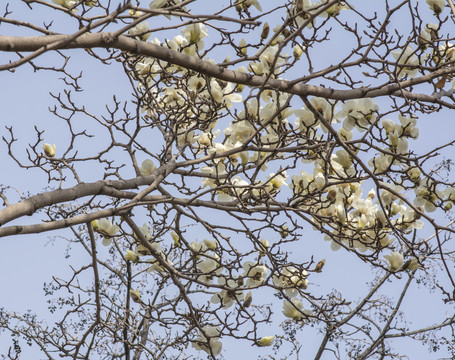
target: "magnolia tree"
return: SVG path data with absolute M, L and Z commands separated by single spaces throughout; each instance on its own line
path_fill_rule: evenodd
M 33 196 L 28 189 L 13 189 L 14 184 L 1 185 L 0 236 L 20 242 L 20 235 L 61 232 L 74 247 L 81 247 L 87 256 L 66 280 L 55 278 L 44 287 L 57 321 L 2 308 L 0 326 L 8 345 L 2 349 L 4 358 L 17 359 L 28 342 L 36 347 L 42 358 L 179 359 L 233 357 L 235 347 L 247 345 L 248 357 L 336 359 L 402 359 L 415 341 L 439 357 L 453 357 L 455 284 L 452 212 L 455 190 L 451 168 L 455 133 L 450 113 L 455 107 L 452 79 L 455 75 L 455 45 L 451 43 L 455 20 L 453 0 L 357 1 L 289 1 L 232 0 L 228 1 L 164 0 L 142 1 L 25 0 L 2 3 L 0 49 L 3 53 L 0 70 L 12 72 L 22 66 L 57 73 L 66 83 L 63 93 L 53 94 L 51 115 L 65 124 L 66 133 L 59 134 L 59 147 L 48 122 L 22 125 L 29 129 L 26 148 L 17 146 L 17 127 L 3 119 L 3 152 L 26 174 L 45 174 L 47 180 Z M 131 85 L 127 102 L 116 99 L 97 113 L 89 109 L 96 95 L 86 88 L 87 98 L 79 97 L 82 70 L 93 61 L 118 69 Z M 406 311 L 405 302 L 432 292 L 442 313 L 415 327 L 411 322 L 428 310 Z M 331 279 L 352 265 L 359 276 L 346 279 L 353 288 L 341 292 L 342 282 Z M 75 49 L 83 49 L 83 61 L 74 62 Z M 40 11 L 39 21 L 29 22 L 27 16 Z M 419 128 L 434 134 L 422 140 Z M 408 348 L 399 345 L 406 338 Z

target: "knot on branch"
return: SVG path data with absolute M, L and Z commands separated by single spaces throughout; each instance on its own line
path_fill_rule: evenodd
M 102 40 L 105 44 L 109 44 L 113 43 L 116 39 L 116 37 L 111 33 L 103 33 L 102 36 Z

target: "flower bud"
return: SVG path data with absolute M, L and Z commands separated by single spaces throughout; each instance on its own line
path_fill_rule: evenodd
M 98 220 L 94 219 L 96 220 L 92 220 L 90 224 L 94 231 L 98 231 Z
M 299 58 L 300 58 L 303 53 L 305 49 L 303 46 L 299 45 L 295 45 L 293 49 L 293 53 L 294 57 L 298 59 Z
M 171 231 L 171 233 L 170 233 L 172 238 L 174 242 L 174 246 L 177 247 L 181 246 L 180 245 L 180 239 L 178 235 L 175 231 Z
M 131 262 L 137 263 L 139 259 L 139 257 L 136 253 L 131 250 L 127 250 L 126 254 L 124 254 L 124 259 L 128 261 L 133 261 Z
M 46 142 L 43 146 L 43 149 L 46 155 L 46 156 L 51 157 L 51 158 L 55 156 L 56 150 L 56 145 L 51 145 L 47 143 Z
M 132 290 L 132 288 L 129 292 L 129 294 L 132 300 L 137 303 L 141 303 L 142 301 L 140 297 L 140 292 L 137 290 Z
M 257 342 L 258 346 L 263 347 L 272 345 L 272 344 L 274 340 L 275 336 L 266 336 L 268 337 L 263 337 Z
M 263 40 L 267 38 L 269 34 L 270 28 L 268 23 L 266 22 L 265 21 L 262 31 L 261 36 L 261 40 Z

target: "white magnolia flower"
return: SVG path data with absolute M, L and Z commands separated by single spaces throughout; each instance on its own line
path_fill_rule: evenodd
M 302 109 L 300 109 L 293 111 L 297 118 L 295 122 L 296 126 L 301 132 L 305 132 L 309 128 L 320 126 L 324 132 L 327 132 L 328 130 L 324 125 L 320 124 L 319 116 L 317 116 L 310 110 L 306 106 Z M 323 117 L 329 124 L 333 122 L 333 115 L 332 104 L 324 98 L 314 97 L 310 99 L 310 104 L 314 107 L 318 114 Z
M 154 0 L 150 2 L 149 7 L 151 10 L 155 9 L 159 9 L 165 7 L 167 3 L 168 0 Z
M 192 44 L 197 43 L 205 37 L 209 35 L 204 24 L 200 23 L 194 23 L 196 24 L 191 24 L 186 26 L 181 32 L 184 37 Z
M 97 231 L 104 236 L 106 241 L 102 240 L 104 245 L 108 245 L 112 242 L 111 238 L 117 234 L 117 233 L 120 229 L 120 227 L 116 225 L 111 223 L 112 222 L 107 219 L 100 219 L 98 223 L 98 229 Z
M 401 253 L 397 252 L 393 252 L 389 255 L 384 255 L 384 259 L 385 257 L 389 262 L 391 271 L 395 272 L 399 270 L 402 266 L 404 261 L 403 255 Z
M 151 34 L 152 33 L 148 32 L 150 29 L 149 23 L 144 21 L 138 24 L 129 30 L 128 33 L 132 35 L 138 34 L 142 34 L 140 36 L 140 40 L 147 41 Z
M 400 66 L 400 70 L 397 76 L 400 78 L 407 74 L 409 77 L 413 77 L 417 75 L 418 71 L 416 67 L 407 67 L 402 65 L 410 65 L 414 66 L 419 65 L 419 60 L 415 54 L 415 50 L 408 44 L 404 50 L 400 50 L 392 51 L 392 55 L 397 61 Z
M 142 301 L 141 299 L 139 290 L 135 289 L 137 290 L 130 289 L 129 292 L 129 294 L 132 300 L 137 303 L 141 303 Z
M 404 266 L 405 269 L 410 270 L 412 271 L 417 269 L 421 267 L 419 260 L 422 261 L 422 260 L 421 256 L 419 259 L 415 258 L 412 258 L 405 263 Z
M 215 276 L 219 275 L 222 271 L 222 267 L 220 265 L 218 260 L 217 259 L 216 253 L 213 257 L 206 257 L 202 260 L 199 261 L 196 266 L 203 274 L 198 277 L 198 280 L 208 284 L 210 284 Z
M 148 262 L 152 264 L 146 271 L 148 273 L 155 272 L 162 273 L 166 272 L 166 268 L 163 263 L 164 262 L 170 266 L 174 266 L 173 262 L 168 260 L 159 242 L 149 242 L 150 245 L 154 251 L 156 253 L 160 256 L 163 261 L 161 262 L 159 261 L 155 258 L 150 259 Z M 136 252 L 138 252 L 138 249 L 136 249 Z
M 354 8 L 352 6 L 342 2 L 340 2 L 340 3 L 332 5 L 322 13 L 319 16 L 323 18 L 331 17 L 335 17 L 339 15 L 341 11 L 346 9 L 350 9 Z M 324 1 L 323 4 L 327 3 L 329 1 Z
M 303 305 L 302 301 L 298 298 L 294 298 L 290 301 L 292 302 L 286 300 L 284 301 L 282 314 L 283 313 L 286 317 L 296 320 L 306 319 L 308 316 L 312 316 L 313 312 L 310 310 L 303 310 Z
M 139 168 L 141 175 L 146 176 L 147 176 L 151 175 L 156 168 L 152 160 L 148 159 L 147 159 L 143 161 L 140 168 Z
M 262 337 L 262 338 L 258 340 L 257 345 L 261 347 L 271 346 L 273 344 L 275 337 L 276 336 L 269 336 L 265 337 Z
M 207 247 L 209 249 L 214 250 L 216 249 L 218 244 L 216 240 L 212 240 L 204 239 L 203 242 Z
M 151 228 L 148 227 L 146 223 L 144 223 L 142 227 L 139 228 L 139 229 L 141 233 L 145 238 L 147 240 L 151 240 L 152 236 L 152 232 Z M 136 234 L 134 234 L 134 238 L 138 239 L 137 238 Z
M 63 7 L 67 8 L 67 9 L 71 8 L 76 4 L 80 2 L 77 0 L 53 0 L 53 4 L 54 3 Z M 78 11 L 75 9 L 73 9 L 73 11 Z
M 272 279 L 273 283 L 278 287 L 284 289 L 287 296 L 293 298 L 299 294 L 299 289 L 306 289 L 309 283 L 307 279 L 308 273 L 304 270 L 300 270 L 292 266 L 287 266 L 280 270 L 279 275 L 274 275 Z
M 54 157 L 56 152 L 56 145 L 51 145 L 47 143 L 46 143 L 44 144 L 43 145 L 43 149 L 46 155 L 46 156 L 50 157 Z
M 129 261 L 136 262 L 139 260 L 139 256 L 134 252 L 131 250 L 127 250 L 127 251 L 124 255 L 124 259 Z
M 443 198 L 443 194 L 435 187 L 432 186 L 430 182 L 428 180 L 422 181 L 421 185 L 414 190 L 416 196 L 414 200 L 414 205 L 419 206 L 423 206 L 427 212 L 432 212 L 436 210 L 436 204 L 439 200 L 439 199 Z
M 172 239 L 174 243 L 174 246 L 179 247 L 180 245 L 180 238 L 178 234 L 174 231 L 171 231 L 170 234 Z
M 375 123 L 377 118 L 377 114 L 379 109 L 378 105 L 370 98 L 364 98 L 360 99 L 354 99 L 345 101 L 342 106 L 342 110 L 337 113 L 335 117 L 340 120 L 344 119 L 343 124 L 343 129 L 350 131 L 354 128 L 362 132 L 368 130 L 369 126 Z
M 301 170 L 300 175 L 295 175 L 291 176 L 291 183 L 290 187 L 294 194 L 306 193 L 310 190 L 311 190 L 313 182 L 313 176 L 306 172 L 307 171 L 302 171 Z
M 221 332 L 219 327 L 211 326 L 206 326 L 202 329 L 205 334 L 210 338 L 208 339 L 200 330 L 200 336 L 193 341 L 192 344 L 193 348 L 198 350 L 202 350 L 209 354 L 213 353 L 213 355 L 217 355 L 221 352 L 222 348 L 222 344 L 219 340 L 219 336 Z
M 444 8 L 446 3 L 446 0 L 426 0 L 427 3 L 432 11 L 436 14 L 440 14 Z
M 375 173 L 381 173 L 387 170 L 391 165 L 393 161 L 393 156 L 387 154 L 381 153 L 375 157 L 374 158 L 369 160 L 368 165 L 375 170 Z
M 415 139 L 417 139 L 419 134 L 419 130 L 416 126 L 417 120 L 414 116 L 408 117 L 403 116 L 405 115 L 399 114 L 398 116 L 401 124 L 400 133 L 400 135 L 408 137 Z
M 390 119 L 383 119 L 382 122 L 383 127 L 387 135 L 390 133 L 395 133 L 393 132 L 399 131 L 400 126 Z
M 246 309 L 247 308 L 251 305 L 252 301 L 252 294 L 250 290 L 245 296 L 243 303 L 243 305 Z
M 247 9 L 251 6 L 254 6 L 257 10 L 261 12 L 262 10 L 261 5 L 260 5 L 258 0 L 237 0 L 236 3 L 236 9 L 240 10 L 243 8 Z
M 292 11 L 292 15 L 294 16 L 298 14 L 299 15 L 296 19 L 296 23 L 299 28 L 305 21 L 310 20 L 311 14 L 310 15 L 311 9 L 315 7 L 311 4 L 311 0 L 296 0 L 294 5 L 291 11 Z M 312 20 L 308 23 L 307 28 L 312 28 L 314 25 L 314 16 Z
M 268 185 L 270 185 L 272 186 L 272 190 L 276 190 L 281 188 L 284 185 L 288 186 L 287 185 L 286 180 L 288 176 L 286 175 L 286 171 L 285 171 L 278 174 L 271 173 L 269 177 L 268 178 Z
M 223 290 L 219 293 L 212 295 L 211 302 L 215 304 L 221 303 L 224 309 L 226 309 L 232 306 L 236 302 L 240 302 L 243 298 L 243 291 L 235 289 L 239 287 L 236 281 L 231 279 L 227 280 L 222 276 L 218 281 L 219 284 L 231 288 L 228 290 Z
M 267 274 L 268 270 L 268 268 L 264 265 L 260 265 L 254 262 L 250 261 L 246 261 L 243 265 L 244 272 L 243 277 L 247 277 L 246 286 L 257 286 L 263 283 Z
M 293 50 L 293 54 L 295 58 L 300 58 L 303 53 L 306 49 L 306 47 L 298 44 L 294 46 Z

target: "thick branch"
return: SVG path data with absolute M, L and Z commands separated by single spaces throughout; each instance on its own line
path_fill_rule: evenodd
M 441 101 L 438 97 L 430 95 L 413 93 L 403 89 L 419 84 L 427 83 L 432 79 L 440 77 L 445 74 L 451 74 L 455 72 L 454 66 L 449 66 L 422 76 L 397 83 L 371 89 L 364 87 L 358 89 L 340 90 L 305 84 L 293 84 L 291 81 L 267 78 L 226 69 L 224 67 L 209 63 L 198 58 L 174 51 L 164 47 L 133 39 L 126 36 L 108 32 L 84 34 L 75 39 L 70 35 L 57 35 L 25 37 L 0 36 L 0 50 L 9 52 L 34 51 L 47 48 L 56 50 L 61 49 L 88 48 L 107 48 L 116 49 L 139 55 L 148 56 L 190 69 L 221 80 L 247 85 L 251 87 L 265 87 L 284 92 L 304 96 L 311 95 L 329 99 L 342 100 L 370 97 L 372 98 L 389 95 L 404 97 L 410 100 L 438 103 L 454 109 L 454 105 Z M 8 65 L 2 65 L 0 70 L 8 69 Z M 61 46 L 55 46 L 57 42 Z

